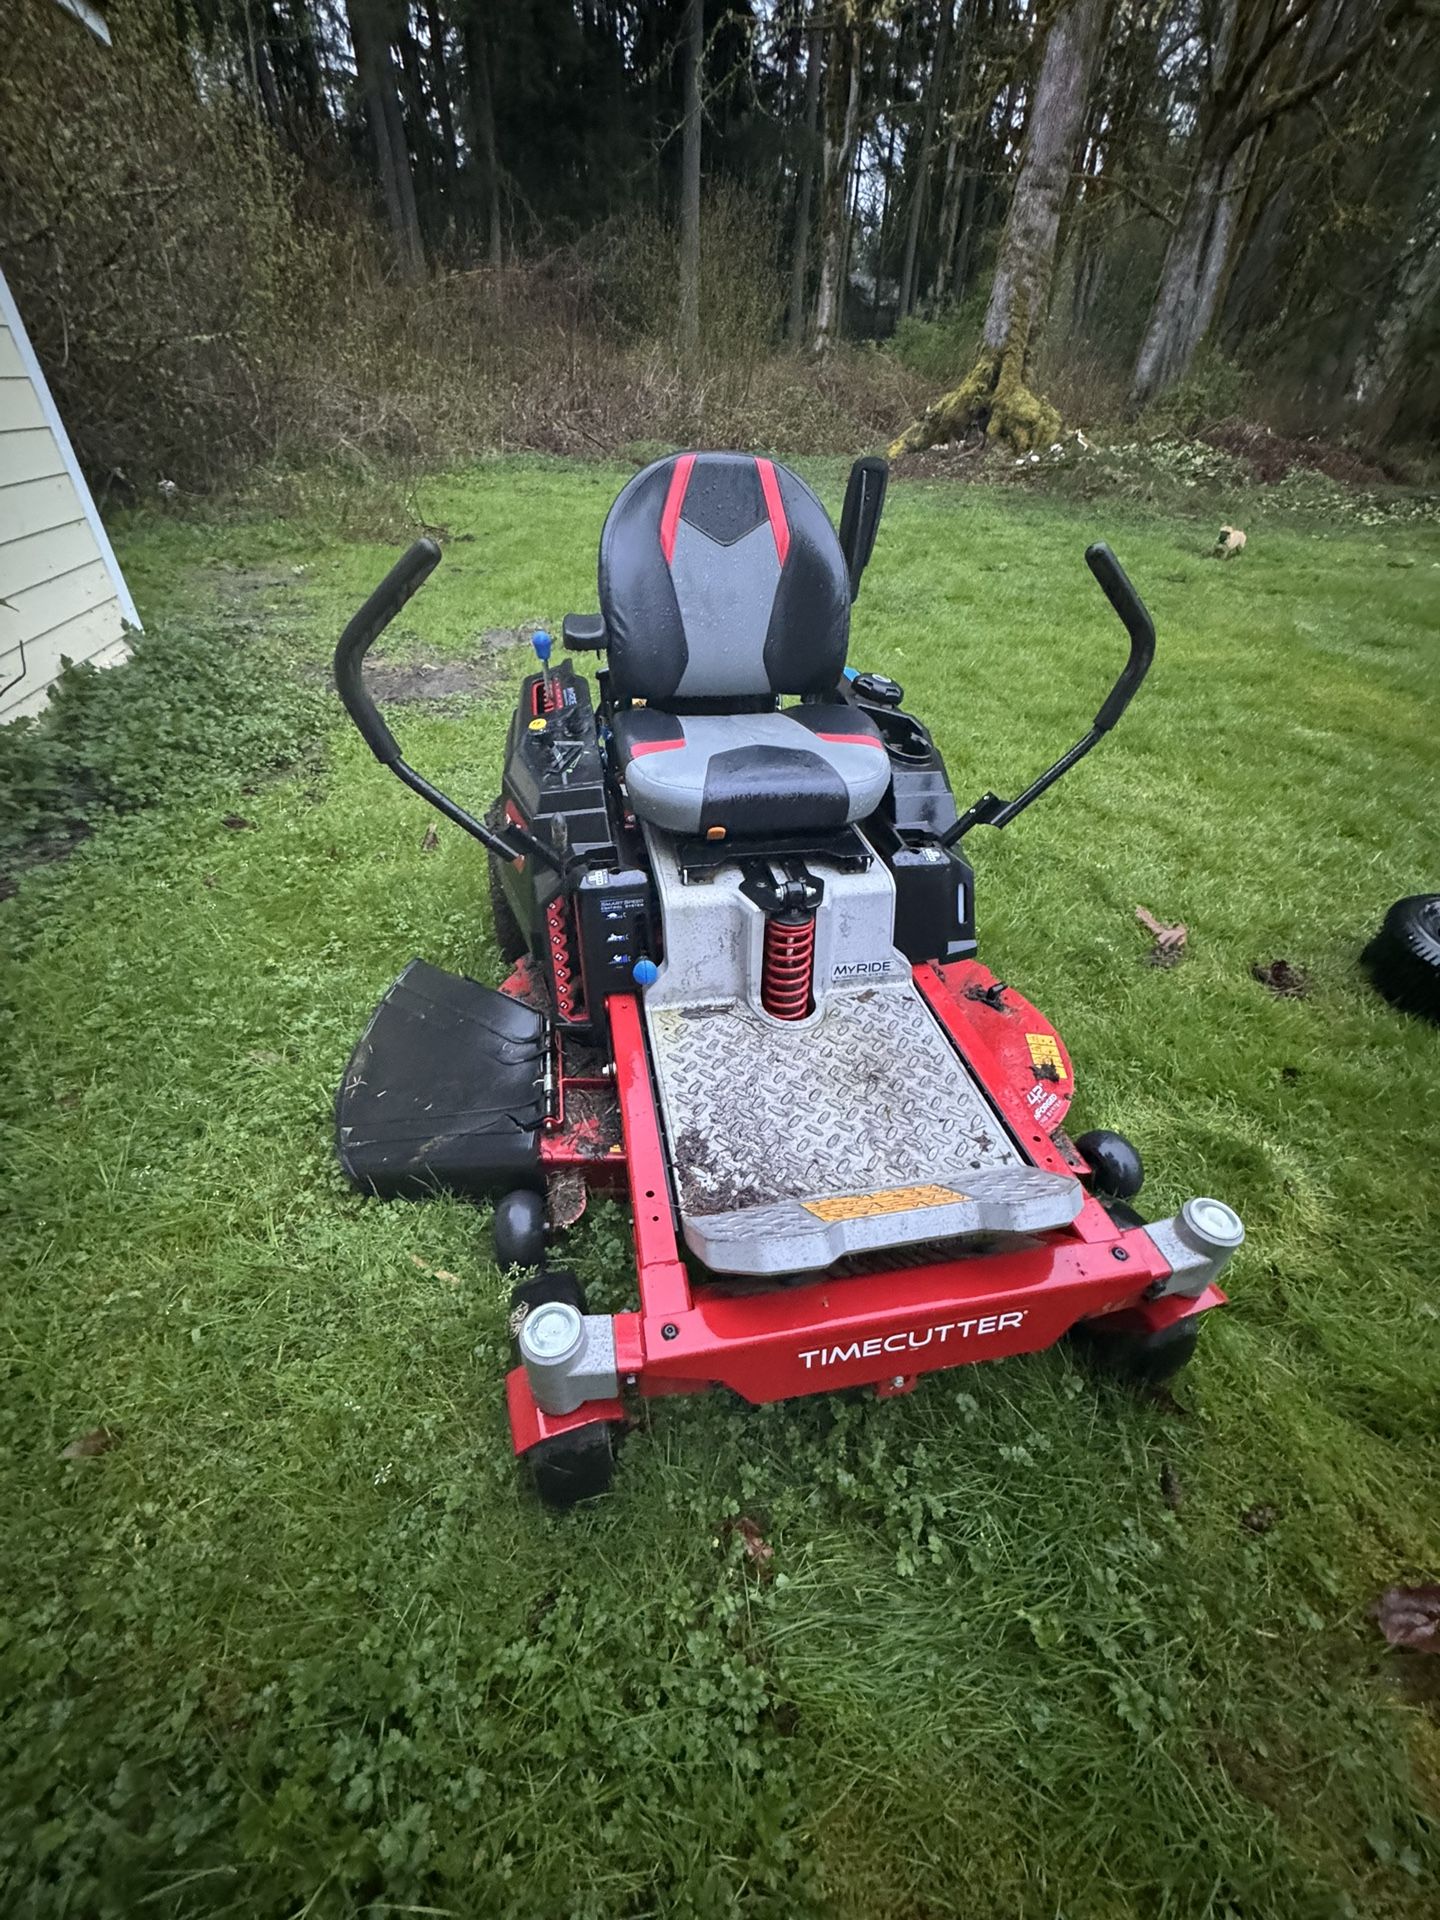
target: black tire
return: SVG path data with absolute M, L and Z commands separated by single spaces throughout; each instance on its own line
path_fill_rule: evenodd
M 1089 1368 L 1110 1378 L 1137 1387 L 1155 1387 L 1175 1377 L 1191 1361 L 1197 1348 L 1200 1317 L 1197 1313 L 1150 1334 L 1106 1327 L 1104 1319 L 1077 1322 L 1066 1337 L 1073 1351 Z M 1124 1230 L 1147 1225 L 1147 1219 L 1124 1199 L 1100 1198 L 1107 1215 Z
M 502 959 L 512 966 L 528 952 L 528 943 L 504 888 L 502 874 L 503 862 L 492 852 L 487 852 L 490 897 L 496 944 Z M 501 830 L 505 824 L 503 801 L 497 798 L 486 814 L 485 824 L 495 831 Z
M 1144 1166 L 1139 1150 L 1125 1136 L 1110 1130 L 1096 1129 L 1082 1135 L 1073 1142 L 1091 1169 L 1090 1186 L 1097 1197 L 1127 1200 L 1140 1193 L 1144 1180 Z
M 1113 1379 L 1135 1387 L 1156 1387 L 1176 1377 L 1193 1358 L 1198 1344 L 1200 1315 L 1195 1313 L 1154 1332 L 1142 1334 L 1129 1330 L 1103 1330 L 1103 1323 L 1094 1321 L 1076 1323 L 1068 1337 L 1073 1349 L 1086 1365 Z
M 529 1188 L 518 1188 L 500 1197 L 494 1205 L 492 1233 L 496 1263 L 503 1273 L 515 1266 L 524 1270 L 537 1270 L 542 1266 L 548 1236 L 545 1197 Z
M 582 1501 L 599 1497 L 609 1490 L 613 1477 L 615 1454 L 613 1423 L 601 1421 L 537 1443 L 524 1455 L 525 1467 L 536 1495 L 545 1505 L 566 1510 Z
M 614 1467 L 615 1438 L 614 1423 L 601 1421 L 537 1443 L 523 1455 L 525 1471 L 537 1496 L 548 1506 L 564 1509 L 607 1492 L 610 1486 Z M 518 1329 L 524 1314 L 542 1303 L 561 1301 L 586 1313 L 586 1294 L 577 1276 L 569 1270 L 557 1269 L 543 1272 L 511 1289 L 512 1350 L 518 1363 Z
M 1389 909 L 1379 930 L 1364 951 L 1362 958 L 1375 988 L 1395 1006 L 1434 1021 L 1440 1021 L 1440 894 L 1424 894 L 1401 899 Z

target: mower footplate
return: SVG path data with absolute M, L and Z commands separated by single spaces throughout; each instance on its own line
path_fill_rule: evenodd
M 851 1254 L 993 1234 L 1034 1234 L 1067 1226 L 1080 1211 L 1084 1195 L 1076 1179 L 1028 1165 L 915 986 L 910 980 L 829 996 L 818 1019 L 786 1024 L 758 1015 L 744 1005 L 646 1007 L 650 1038 L 672 1155 L 683 1236 L 712 1271 L 760 1276 L 818 1271 Z

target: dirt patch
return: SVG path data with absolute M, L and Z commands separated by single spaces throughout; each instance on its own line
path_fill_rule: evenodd
M 366 662 L 365 676 L 368 689 L 379 704 L 413 704 L 458 697 L 485 697 L 510 682 L 508 671 L 502 669 L 501 655 L 528 643 L 528 633 L 521 629 L 492 629 L 480 635 L 477 650 L 465 659 L 391 661 L 374 654 Z
M 674 1166 L 684 1211 L 698 1217 L 713 1214 L 723 1214 L 773 1203 L 778 1195 L 747 1184 L 725 1169 L 716 1167 L 709 1143 L 697 1129 L 686 1128 L 675 1139 Z
M 1254 481 L 1261 485 L 1278 484 L 1295 468 L 1319 472 L 1340 483 L 1362 489 L 1394 485 L 1395 476 L 1362 455 L 1316 437 L 1298 438 L 1277 434 L 1259 424 L 1234 420 L 1204 429 L 1197 436 L 1200 441 L 1247 464 Z
M 1303 998 L 1308 995 L 1310 987 L 1308 975 L 1303 968 L 1283 957 L 1266 964 L 1256 964 L 1251 970 L 1253 978 L 1267 987 L 1279 997 Z
M 929 449 L 898 455 L 892 463 L 892 471 L 896 478 L 941 479 L 965 482 L 980 480 L 1005 482 L 1022 478 L 1021 464 L 1014 455 L 1006 452 L 997 453 L 988 444 L 983 430 L 978 429 L 957 440 L 941 444 Z

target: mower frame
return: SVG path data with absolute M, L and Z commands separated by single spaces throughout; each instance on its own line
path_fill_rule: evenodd
M 750 1290 L 708 1278 L 696 1288 L 683 1258 L 669 1201 L 669 1172 L 639 1003 L 633 995 L 615 995 L 607 1003 L 624 1144 L 595 1150 L 557 1126 L 542 1143 L 542 1160 L 555 1171 L 584 1167 L 592 1184 L 629 1190 L 640 1309 L 607 1317 L 613 1356 L 587 1384 L 603 1387 L 606 1364 L 616 1391 L 593 1391 L 577 1408 L 547 1411 L 548 1367 L 524 1360 L 507 1375 L 507 1398 L 514 1452 L 523 1456 L 542 1441 L 627 1417 L 623 1393 L 654 1397 L 725 1387 L 752 1404 L 869 1385 L 884 1398 L 912 1391 L 923 1373 L 1051 1347 L 1081 1321 L 1121 1334 L 1154 1335 L 1226 1301 L 1210 1274 L 1223 1268 L 1230 1249 L 1164 1246 L 1150 1227 L 1123 1227 L 1092 1193 L 1071 1227 L 1030 1244 Z M 1054 1028 L 1034 1006 L 975 960 L 914 969 L 917 987 L 1036 1166 L 1070 1175 L 1088 1170 L 1060 1130 L 1073 1090 L 1070 1058 Z M 1055 1061 L 1053 1082 L 1033 1080 L 1035 1051 Z M 522 968 L 513 987 L 522 994 L 529 983 Z

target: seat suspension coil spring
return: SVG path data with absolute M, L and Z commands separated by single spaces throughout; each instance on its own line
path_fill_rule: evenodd
M 795 1021 L 803 1019 L 811 1011 L 816 918 L 814 913 L 804 915 L 787 912 L 766 919 L 760 999 L 765 1010 L 778 1020 Z

